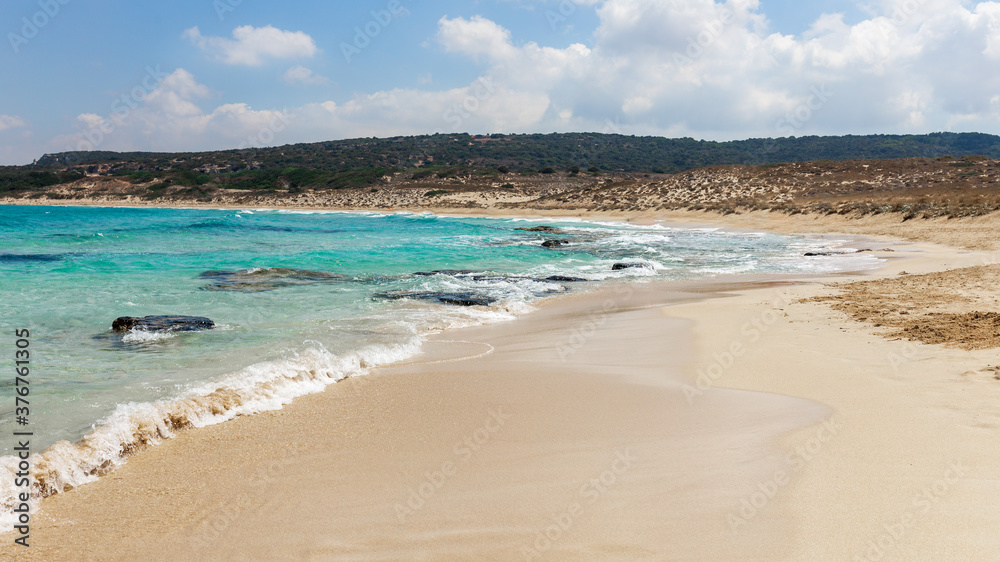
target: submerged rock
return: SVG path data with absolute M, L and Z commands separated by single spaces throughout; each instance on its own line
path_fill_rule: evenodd
M 432 272 L 422 272 L 414 273 L 415 276 L 447 275 L 477 282 L 489 282 L 496 283 L 500 282 L 513 283 L 526 280 L 544 282 L 580 282 L 589 280 L 582 278 L 556 275 L 545 278 L 537 278 L 519 275 L 498 275 L 486 274 L 479 272 L 467 270 L 439 270 Z
M 346 276 L 327 272 L 305 270 L 289 268 L 256 268 L 247 270 L 231 271 L 225 270 L 204 272 L 198 277 L 216 281 L 205 286 L 203 290 L 220 291 L 253 292 L 268 291 L 283 287 L 342 281 Z
M 555 227 L 547 226 L 539 226 L 535 227 L 526 228 L 524 227 L 515 229 L 516 231 L 533 232 L 538 232 L 554 234 L 560 234 L 564 232 L 563 230 Z
M 416 272 L 412 274 L 415 276 L 423 276 L 446 275 L 450 276 L 467 275 L 481 273 L 480 271 L 470 270 L 465 270 L 446 269 L 442 270 L 436 270 L 428 272 Z
M 2 253 L 0 256 L 0 262 L 48 262 L 59 261 L 63 259 L 62 255 L 52 254 L 10 254 Z
M 540 245 L 547 248 L 560 247 L 569 244 L 569 241 L 565 240 L 547 240 Z
M 460 306 L 488 306 L 498 301 L 499 299 L 489 296 L 472 293 L 460 292 L 449 293 L 445 292 L 392 291 L 376 294 L 375 297 L 392 300 L 411 299 L 431 301 L 436 301 L 445 304 Z
M 466 277 L 466 279 L 471 279 L 477 282 L 513 282 L 530 279 L 530 278 L 522 276 L 484 275 L 474 275 L 470 277 Z
M 654 269 L 652 265 L 645 263 L 615 263 L 612 268 L 613 271 L 617 271 L 636 268 L 653 270 Z
M 200 331 L 214 328 L 215 324 L 211 319 L 202 317 L 170 315 L 162 316 L 130 317 L 120 317 L 113 321 L 112 329 L 117 332 L 125 332 L 135 329 L 152 332 Z

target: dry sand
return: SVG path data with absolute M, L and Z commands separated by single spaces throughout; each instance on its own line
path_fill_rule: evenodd
M 90 485 L 46 500 L 33 528 L 30 556 L 6 542 L 0 548 L 4 558 L 48 560 L 132 559 L 789 560 L 995 560 L 1000 558 L 1000 446 L 1000 385 L 990 367 L 1000 364 L 997 349 L 967 350 L 882 338 L 876 329 L 809 297 L 838 294 L 821 280 L 650 285 L 560 298 L 514 322 L 445 333 L 411 364 L 385 368 L 297 401 L 284 409 L 188 433 L 134 457 L 123 469 Z M 903 243 L 878 275 L 890 277 L 993 263 L 990 253 Z

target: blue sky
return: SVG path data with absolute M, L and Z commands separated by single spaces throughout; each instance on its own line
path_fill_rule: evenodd
M 9 0 L 0 5 L 0 78 L 0 164 L 26 164 L 42 154 L 75 149 L 180 151 L 216 149 L 395 134 L 587 131 L 691 137 L 718 140 L 812 134 L 920 133 L 942 130 L 1000 132 L 1000 3 L 951 0 L 798 1 L 782 0 L 481 0 L 472 2 L 395 0 L 271 3 L 254 0 L 187 0 L 147 3 L 118 0 Z

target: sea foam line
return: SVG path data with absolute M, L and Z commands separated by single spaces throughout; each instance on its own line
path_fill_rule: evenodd
M 311 347 L 288 359 L 258 363 L 231 374 L 213 383 L 199 385 L 178 398 L 163 401 L 122 404 L 77 443 L 62 441 L 31 457 L 31 509 L 36 512 L 40 499 L 92 482 L 122 466 L 130 456 L 173 437 L 181 430 L 218 424 L 239 416 L 280 409 L 298 397 L 323 391 L 329 385 L 350 377 L 365 375 L 373 368 L 402 360 L 420 353 L 422 338 L 415 337 L 404 344 L 371 346 L 338 356 L 320 347 Z M 14 509 L 17 490 L 14 486 L 18 458 L 13 456 L 0 457 L 0 533 L 11 531 L 16 523 Z
M 224 422 L 240 416 L 278 410 L 300 396 L 322 392 L 327 386 L 348 378 L 366 375 L 374 368 L 399 362 L 420 354 L 426 336 L 457 328 L 508 321 L 534 310 L 534 306 L 525 302 L 500 302 L 484 310 L 450 309 L 448 313 L 421 318 L 424 327 L 403 343 L 374 345 L 338 355 L 331 353 L 317 342 L 291 358 L 254 364 L 216 380 L 194 386 L 177 398 L 154 402 L 136 402 L 120 405 L 88 434 L 75 443 L 61 441 L 31 456 L 31 512 L 37 512 L 41 499 L 92 482 L 124 465 L 129 457 L 175 436 L 184 429 L 204 427 Z M 0 457 L 0 534 L 12 531 L 16 522 L 14 477 L 19 459 L 13 456 Z

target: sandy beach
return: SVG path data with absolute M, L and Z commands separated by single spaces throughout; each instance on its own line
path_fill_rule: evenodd
M 8 49 L 0 54 L 8 85 L 0 98 L 0 353 L 0 562 L 454 561 L 469 562 L 1000 562 L 1000 72 L 1000 1 L 553 0 L 321 2 L 83 2 L 32 0 L 2 4 Z
M 948 231 L 921 225 L 914 230 L 895 229 L 896 238 L 921 239 L 923 227 L 954 246 L 880 240 L 875 247 L 888 264 L 876 273 L 818 278 L 736 278 L 694 283 L 650 283 L 552 299 L 530 315 L 502 324 L 450 331 L 432 339 L 418 358 L 334 385 L 285 408 L 182 434 L 131 459 L 123 468 L 97 482 L 47 499 L 33 526 L 30 552 L 4 541 L 0 556 L 21 560 L 241 559 L 670 560 L 993 560 L 1000 556 L 1000 486 L 996 473 L 1000 352 L 888 338 L 877 324 L 863 323 L 815 298 L 839 294 L 829 283 L 913 275 L 994 264 L 988 233 L 974 225 Z M 763 218 L 728 221 L 749 228 L 765 227 Z M 770 230 L 809 230 L 775 220 Z M 831 223 L 815 227 L 844 232 Z

